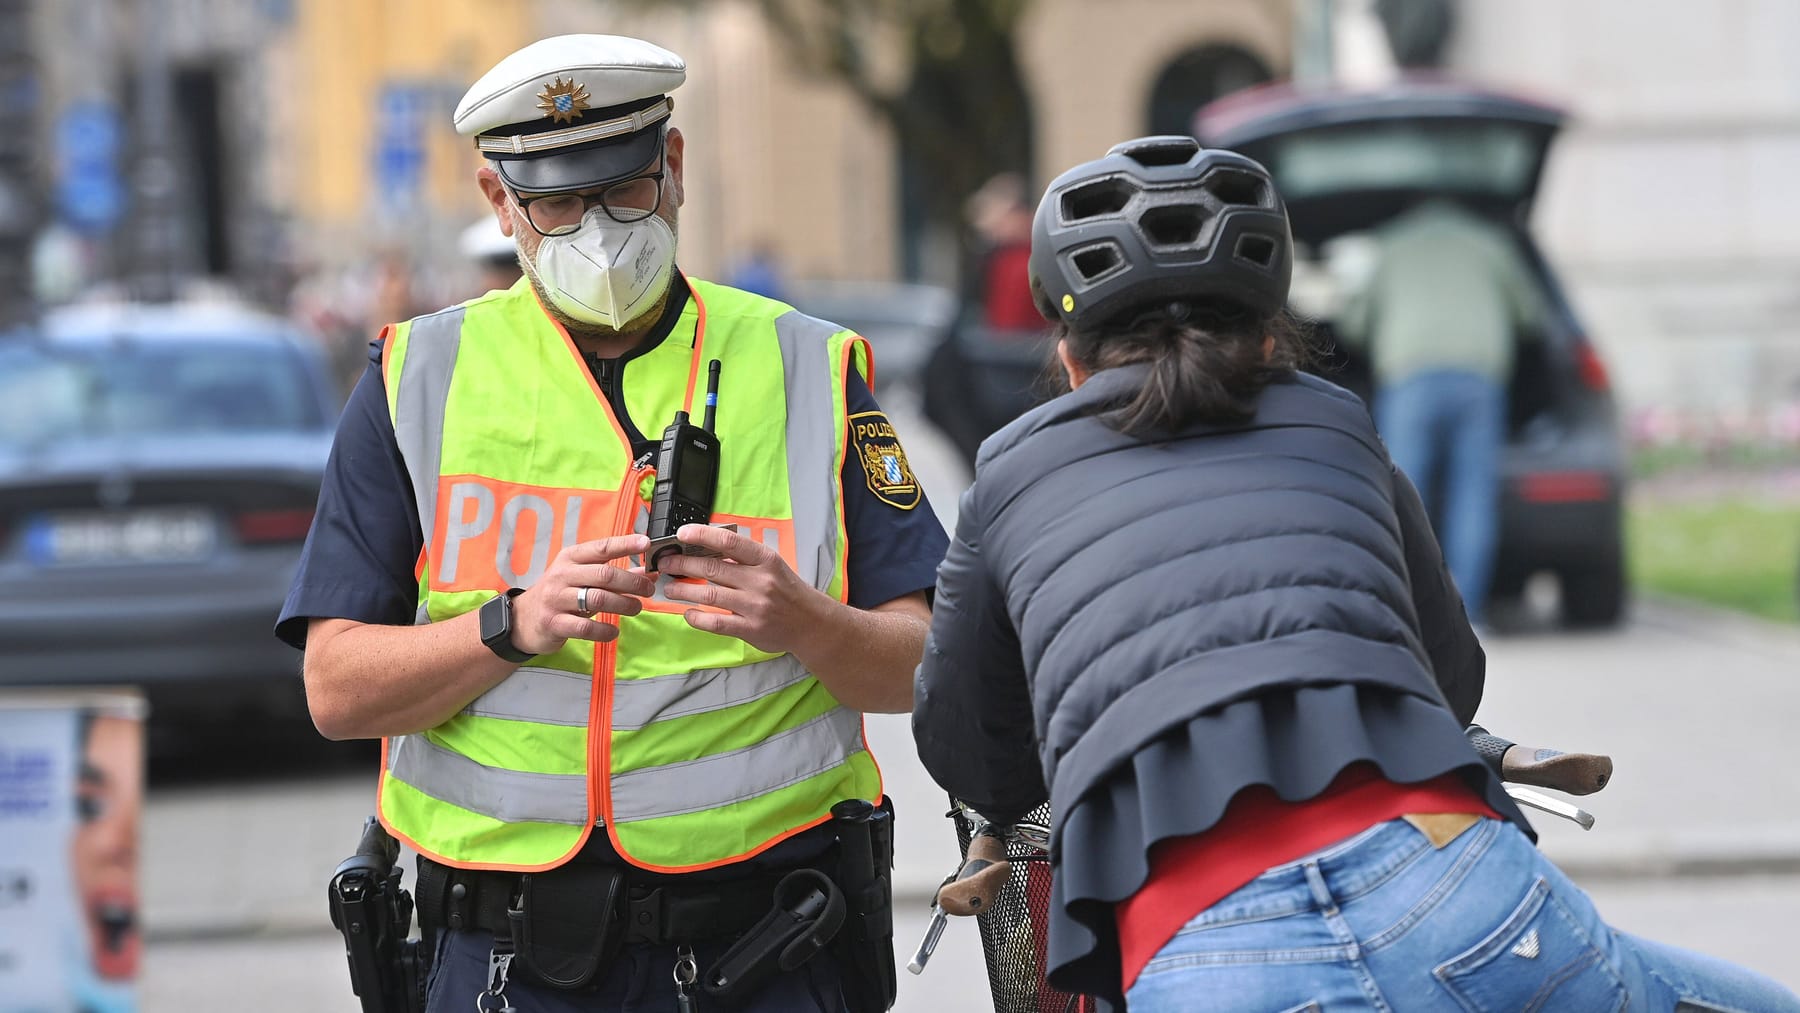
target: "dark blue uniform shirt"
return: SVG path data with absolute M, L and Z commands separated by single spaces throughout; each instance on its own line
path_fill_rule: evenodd
M 316 515 L 275 630 L 281 640 L 303 648 L 309 618 L 342 618 L 372 624 L 411 625 L 416 611 L 417 585 L 414 568 L 423 546 L 411 483 L 398 448 L 386 402 L 379 343 L 371 343 L 370 364 L 346 404 L 323 479 Z M 947 548 L 947 536 L 922 493 L 905 509 L 876 494 L 884 476 L 865 472 L 883 457 L 861 454 L 853 442 L 840 475 L 849 544 L 847 567 L 849 604 L 864 609 L 935 586 L 936 569 Z M 886 420 L 865 381 L 853 369 L 846 384 L 847 413 L 863 423 Z M 670 333 L 687 301 L 687 289 L 678 276 L 666 312 L 642 345 L 626 358 L 645 353 Z M 602 390 L 610 389 L 606 374 L 616 377 L 619 371 L 603 362 L 591 362 Z M 651 420 L 629 420 L 643 426 Z M 636 443 L 643 434 L 630 432 Z

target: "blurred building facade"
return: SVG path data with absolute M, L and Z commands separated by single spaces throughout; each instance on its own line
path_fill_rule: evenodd
M 681 53 L 691 65 L 674 120 L 690 137 L 682 264 L 697 275 L 717 274 L 758 237 L 769 236 L 794 276 L 888 278 L 900 271 L 897 159 L 889 133 L 843 87 L 798 73 L 751 1 L 725 0 L 692 6 L 569 0 L 59 0 L 39 8 L 50 120 L 83 103 L 108 103 L 125 129 L 165 131 L 171 139 L 182 215 L 182 262 L 194 273 L 238 280 L 301 266 L 370 262 L 398 252 L 428 270 L 454 268 L 454 235 L 484 208 L 469 176 L 480 163 L 449 127 L 449 113 L 467 85 L 507 52 L 545 35 L 587 31 L 641 35 Z M 1122 137 L 1185 124 L 1193 107 L 1213 94 L 1286 73 L 1291 29 L 1286 4 L 1228 0 L 1201 4 L 1131 0 L 1103 7 L 1074 0 L 1039 0 L 1020 39 L 1021 59 L 1035 95 L 1040 175 L 1094 156 Z M 176 95 L 165 123 L 145 125 L 133 99 L 148 69 L 134 44 L 153 26 L 164 34 L 161 67 Z M 1106 73 L 1067 73 L 1078 42 L 1083 62 Z M 125 224 L 83 226 L 102 241 Z

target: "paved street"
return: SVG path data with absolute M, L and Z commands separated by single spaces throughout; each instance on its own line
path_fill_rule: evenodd
M 1532 743 L 1610 752 L 1618 763 L 1614 785 L 1584 803 L 1600 820 L 1590 833 L 1545 816 L 1537 820 L 1545 850 L 1574 872 L 1619 927 L 1741 961 L 1800 989 L 1800 935 L 1792 915 L 1800 906 L 1800 770 L 1784 746 L 1800 717 L 1800 632 L 1671 606 L 1649 603 L 1619 631 L 1579 636 L 1529 632 L 1491 637 L 1488 693 L 1481 717 L 1497 733 Z M 253 756 L 249 771 L 153 785 L 144 840 L 145 917 L 148 939 L 142 994 L 147 1011 L 353 1011 L 341 949 L 325 918 L 324 884 L 333 866 L 349 852 L 372 801 L 373 771 L 337 763 L 329 774 L 308 777 L 308 758 L 286 763 Z M 897 879 L 900 915 L 896 943 L 903 964 L 925 928 L 924 899 L 957 858 L 942 796 L 914 760 L 906 718 L 886 715 L 869 720 L 869 734 L 900 812 Z M 982 1009 L 986 993 L 973 923 L 953 922 L 924 977 L 903 974 L 900 1010 L 939 1013 Z M 967 480 L 947 453 L 897 410 L 895 420 L 928 490 L 954 490 Z M 939 491 L 934 505 L 948 520 L 956 496 Z

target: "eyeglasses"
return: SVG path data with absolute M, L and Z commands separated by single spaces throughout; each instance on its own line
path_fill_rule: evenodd
M 625 224 L 641 221 L 653 215 L 659 207 L 662 199 L 663 169 L 659 168 L 653 172 L 613 183 L 596 192 L 565 193 L 526 197 L 514 191 L 513 195 L 533 229 L 545 237 L 568 234 L 577 230 L 588 210 L 597 205 L 614 221 Z

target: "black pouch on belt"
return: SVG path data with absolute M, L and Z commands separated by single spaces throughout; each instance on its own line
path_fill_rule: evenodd
M 623 942 L 624 871 L 616 867 L 571 863 L 547 873 L 522 875 L 519 892 L 507 911 L 518 963 L 525 979 L 563 990 L 585 989 L 602 979 Z

